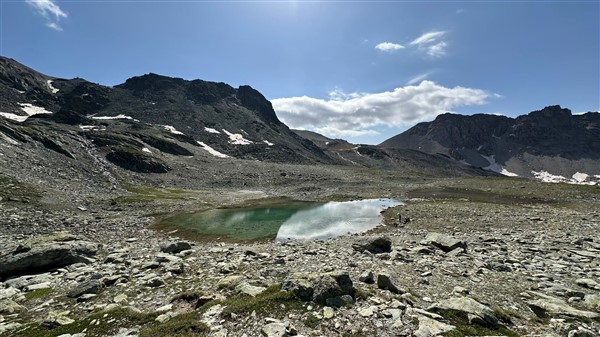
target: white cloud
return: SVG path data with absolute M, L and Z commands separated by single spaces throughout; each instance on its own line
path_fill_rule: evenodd
M 448 44 L 441 39 L 446 35 L 446 31 L 435 31 L 433 32 L 429 32 L 422 35 L 411 42 L 410 41 L 410 45 L 417 46 L 419 50 L 425 51 L 429 55 L 433 57 L 439 57 L 445 55 Z
M 283 98 L 271 100 L 280 119 L 292 128 L 313 130 L 332 137 L 374 135 L 378 132 L 372 128 L 379 126 L 406 126 L 419 122 L 434 119 L 438 114 L 450 111 L 455 107 L 484 104 L 492 94 L 480 89 L 460 87 L 448 88 L 437 84 L 431 81 L 422 81 L 419 85 L 402 87 L 389 91 L 378 93 L 361 93 L 345 94 L 339 90 L 334 91 L 327 100 L 304 96 L 300 97 Z
M 390 42 L 382 42 L 375 46 L 375 48 L 385 52 L 390 52 L 405 48 L 405 47 L 399 44 L 394 43 Z
M 62 10 L 53 0 L 25 0 L 25 2 L 36 10 L 40 14 L 48 20 L 47 25 L 50 28 L 56 30 L 61 31 L 62 29 L 58 24 L 61 18 L 66 18 L 68 17 L 67 13 Z
M 414 77 L 409 80 L 406 84 L 409 85 L 413 85 L 419 83 L 424 80 L 429 76 L 431 75 L 431 72 L 428 72 L 421 74 Z

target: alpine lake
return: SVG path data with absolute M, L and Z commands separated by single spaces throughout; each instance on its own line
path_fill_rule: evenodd
M 173 234 L 197 241 L 228 241 L 241 242 L 274 240 L 278 242 L 315 240 L 324 239 L 364 232 L 374 228 L 381 224 L 382 218 L 381 212 L 387 208 L 402 205 L 401 201 L 394 199 L 369 199 L 339 202 L 310 202 L 289 200 L 271 203 L 262 203 L 256 206 L 243 206 L 232 208 L 217 208 L 194 213 L 180 213 L 166 216 L 154 224 L 153 228 L 169 231 Z

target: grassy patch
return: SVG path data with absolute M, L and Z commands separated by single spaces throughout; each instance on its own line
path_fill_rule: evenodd
M 512 324 L 512 319 L 515 318 L 523 318 L 523 316 L 517 312 L 507 309 L 499 307 L 493 307 L 492 310 L 495 316 L 502 322 L 506 324 Z
M 310 328 L 316 328 L 320 323 L 320 321 L 318 317 L 311 313 L 312 314 L 308 314 L 306 318 L 305 317 L 303 321 L 304 325 Z
M 255 297 L 239 296 L 229 298 L 220 304 L 227 306 L 223 311 L 223 315 L 228 316 L 232 314 L 250 313 L 254 311 L 258 314 L 264 314 L 276 318 L 282 318 L 291 310 L 304 310 L 304 303 L 290 292 L 281 291 L 281 285 L 275 285 L 268 288 L 262 293 Z
M 133 194 L 124 196 L 120 196 L 114 199 L 117 202 L 131 203 L 152 201 L 157 200 L 180 200 L 193 199 L 197 194 L 192 191 L 177 189 L 164 189 L 147 186 L 142 186 L 124 185 L 123 188 Z
M 443 336 L 448 337 L 482 336 L 496 336 L 519 337 L 520 335 L 513 331 L 503 326 L 500 326 L 496 328 L 485 327 L 478 325 L 469 323 L 464 313 L 459 312 L 447 311 L 443 315 L 452 325 L 456 326 L 456 329 L 443 334 Z
M 37 289 L 26 293 L 25 296 L 26 299 L 29 300 L 41 298 L 45 298 L 55 291 L 51 288 L 44 288 L 42 289 Z
M 74 334 L 79 333 L 86 329 L 86 337 L 100 337 L 115 334 L 121 328 L 127 328 L 147 324 L 154 321 L 158 314 L 138 313 L 126 308 L 117 308 L 109 311 L 96 312 L 71 324 L 58 327 L 54 329 L 47 329 L 42 327 L 40 323 L 31 323 L 27 325 L 22 329 L 14 332 L 14 337 L 54 337 L 66 334 Z M 94 321 L 99 324 L 90 324 Z
M 23 183 L 11 178 L 4 176 L 0 176 L 0 196 L 3 201 L 28 202 L 38 201 L 42 196 L 40 192 L 34 187 L 30 185 Z
M 145 337 L 169 336 L 174 337 L 189 337 L 196 336 L 194 337 L 207 336 L 210 328 L 200 321 L 202 315 L 196 311 L 191 312 L 179 315 L 164 323 L 157 323 L 149 326 L 141 330 L 139 336 Z

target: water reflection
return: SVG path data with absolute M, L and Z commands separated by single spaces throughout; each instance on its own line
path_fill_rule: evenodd
M 302 210 L 297 212 L 281 225 L 277 234 L 276 241 L 325 239 L 355 233 L 365 232 L 377 226 L 382 220 L 380 213 L 384 209 L 402 204 L 400 201 L 388 199 L 373 199 L 345 202 L 330 202 L 315 208 L 308 210 Z
M 189 238 L 202 241 L 209 239 L 221 240 L 225 239 L 245 241 L 268 239 L 274 239 L 278 241 L 325 239 L 353 233 L 363 232 L 373 228 L 380 224 L 382 219 L 380 213 L 383 209 L 402 204 L 400 201 L 388 199 L 373 199 L 360 201 L 320 203 L 308 202 L 289 202 L 253 208 L 229 209 L 214 209 L 202 212 L 190 214 L 179 214 L 163 219 L 156 227 L 166 229 L 172 229 L 177 228 L 179 233 Z

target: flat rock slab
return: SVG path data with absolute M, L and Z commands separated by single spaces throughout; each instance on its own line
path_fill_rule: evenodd
M 352 248 L 357 251 L 361 252 L 368 251 L 373 254 L 388 253 L 392 251 L 392 243 L 390 239 L 386 237 L 379 237 L 377 238 L 367 238 L 352 244 Z
M 587 318 L 592 319 L 600 317 L 600 314 L 594 312 L 581 310 L 574 308 L 569 305 L 564 301 L 560 299 L 547 296 L 544 298 L 528 302 L 528 305 L 537 316 L 542 318 L 550 316 L 566 316 L 580 318 Z
M 95 243 L 84 241 L 71 241 L 67 242 L 53 242 L 36 244 L 23 250 L 21 246 L 16 250 L 0 256 L 0 277 L 27 275 L 42 272 L 80 262 L 89 263 L 89 258 L 96 254 L 99 246 Z
M 480 319 L 470 319 L 468 320 L 481 325 L 495 327 L 499 325 L 498 319 L 490 308 L 468 297 L 457 297 L 441 301 L 434 304 L 426 310 L 441 313 L 449 311 L 459 312 L 471 317 L 475 316 Z
M 467 248 L 467 244 L 465 241 L 459 240 L 451 236 L 445 234 L 437 233 L 429 233 L 426 237 L 421 243 L 427 245 L 431 245 L 440 249 L 447 253 L 459 248 L 462 248 L 465 252 Z

